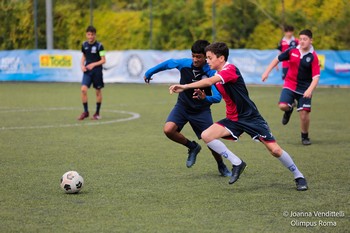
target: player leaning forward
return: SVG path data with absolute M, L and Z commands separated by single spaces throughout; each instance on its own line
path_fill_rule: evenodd
M 271 132 L 267 123 L 260 114 L 255 104 L 250 98 L 243 78 L 237 67 L 227 62 L 229 53 L 229 49 L 225 43 L 216 42 L 206 47 L 206 51 L 207 61 L 211 69 L 217 70 L 217 74 L 213 77 L 189 84 L 183 85 L 173 85 L 169 88 L 171 93 L 175 92 L 178 93 L 191 88 L 203 88 L 215 84 L 222 96 L 226 104 L 226 117 L 212 125 L 201 134 L 202 138 L 209 148 L 228 159 L 233 164 L 232 175 L 228 184 L 234 184 L 239 178 L 247 164 L 229 150 L 219 138 L 230 138 L 236 141 L 244 131 L 254 139 L 263 143 L 271 154 L 280 160 L 283 165 L 293 173 L 298 191 L 303 191 L 308 189 L 306 180 L 293 161 L 289 154 L 280 147 L 275 140 Z

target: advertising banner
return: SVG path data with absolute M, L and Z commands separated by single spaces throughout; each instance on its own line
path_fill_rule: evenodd
M 82 53 L 76 50 L 12 50 L 10 51 L 0 51 L 0 81 L 19 81 L 42 82 L 81 82 L 83 73 L 80 68 L 80 64 Z M 103 67 L 104 82 L 109 83 L 143 83 L 144 73 L 150 68 L 166 60 L 171 59 L 191 58 L 191 50 L 169 51 L 145 50 L 126 50 L 124 51 L 106 51 L 106 62 Z M 266 82 L 261 83 L 261 76 L 268 65 L 280 52 L 276 50 L 272 50 L 230 49 L 229 62 L 237 66 L 241 72 L 247 84 L 276 85 L 282 85 L 281 73 L 282 71 L 280 64 L 278 69 L 274 69 Z M 316 50 L 320 61 L 321 71 L 320 85 L 343 86 L 350 86 L 350 51 Z M 154 75 L 152 82 L 157 83 L 178 83 L 180 73 L 175 69 L 172 70 L 164 71 Z

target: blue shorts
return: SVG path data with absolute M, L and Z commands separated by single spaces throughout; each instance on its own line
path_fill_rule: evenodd
M 274 142 L 276 141 L 270 130 L 270 129 L 266 121 L 260 116 L 249 120 L 245 120 L 233 121 L 227 118 L 221 120 L 215 123 L 224 127 L 229 131 L 231 135 L 227 137 L 224 137 L 225 139 L 238 140 L 241 135 L 245 132 L 250 135 L 253 140 L 270 142 Z
M 193 130 L 199 139 L 201 139 L 201 133 L 213 124 L 213 122 L 210 108 L 207 108 L 202 111 L 196 112 L 192 112 L 186 111 L 186 108 L 182 106 L 177 103 L 172 110 L 169 115 L 166 121 L 167 122 L 173 122 L 177 125 L 178 129 L 177 131 L 180 132 L 185 125 L 185 124 L 189 122 Z
M 287 104 L 291 106 L 294 102 L 296 99 L 297 103 L 297 111 L 301 111 L 302 110 L 306 111 L 311 112 L 311 98 L 304 98 L 302 94 L 299 94 L 294 92 L 289 89 L 285 88 L 283 88 L 281 93 L 279 103 L 283 103 Z
M 84 72 L 82 81 L 82 85 L 86 85 L 89 89 L 92 83 L 95 89 L 100 89 L 104 87 L 103 76 L 102 69 L 95 69 L 88 71 Z

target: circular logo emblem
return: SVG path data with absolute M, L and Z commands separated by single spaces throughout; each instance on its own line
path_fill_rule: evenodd
M 143 69 L 143 65 L 142 60 L 138 57 L 140 56 L 135 55 L 131 55 L 128 60 L 127 63 L 127 67 L 128 73 L 132 76 L 137 77 L 142 73 Z

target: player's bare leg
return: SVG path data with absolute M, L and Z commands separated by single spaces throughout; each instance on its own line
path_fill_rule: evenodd
M 279 107 L 283 112 L 284 110 L 284 114 L 282 120 L 282 124 L 285 125 L 289 122 L 289 120 L 294 108 L 294 104 L 292 105 L 281 103 L 280 102 Z
M 81 88 L 81 97 L 84 108 L 84 112 L 82 113 L 78 119 L 79 120 L 83 120 L 88 117 L 89 117 L 88 106 L 88 94 L 87 96 L 88 87 L 86 85 L 82 85 Z
M 96 89 L 96 111 L 92 118 L 93 120 L 97 120 L 101 119 L 100 113 L 100 109 L 102 102 L 102 90 L 100 89 Z
M 310 113 L 309 111 L 301 110 L 299 113 L 300 118 L 301 130 L 302 144 L 305 145 L 311 145 L 311 142 L 308 134 L 309 130 L 310 120 Z
M 188 149 L 188 158 L 186 164 L 188 168 L 192 167 L 195 163 L 197 154 L 201 151 L 201 146 L 197 143 L 195 141 L 191 141 L 187 139 L 184 135 L 179 132 L 178 131 L 178 126 L 173 122 L 167 122 L 164 126 L 163 131 L 168 138 L 173 141 L 183 145 L 187 147 Z
M 231 162 L 232 166 L 232 172 L 229 184 L 233 184 L 237 181 L 244 170 L 247 164 L 243 161 L 227 148 L 225 144 L 218 139 L 230 135 L 230 133 L 226 128 L 222 126 L 217 124 L 214 124 L 204 131 L 203 132 L 201 136 L 203 140 L 207 145 L 207 146 L 218 154 L 225 157 L 226 158 Z
M 306 180 L 303 175 L 298 169 L 294 162 L 288 153 L 281 148 L 276 142 L 268 142 L 262 141 L 262 142 L 273 156 L 279 159 L 281 163 L 293 173 L 297 188 L 298 191 L 304 191 L 308 189 L 307 183 Z

